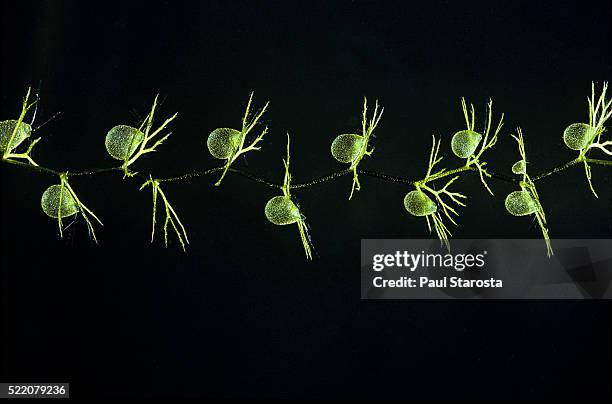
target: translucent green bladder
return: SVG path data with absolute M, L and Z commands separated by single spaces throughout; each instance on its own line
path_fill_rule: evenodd
M 589 143 L 594 133 L 593 129 L 590 125 L 583 123 L 573 123 L 568 126 L 564 131 L 563 136 L 563 140 L 567 147 L 573 150 L 581 150 L 585 148 Z
M 270 222 L 276 225 L 286 225 L 295 223 L 302 218 L 301 217 L 299 210 L 289 196 L 275 196 L 266 203 L 265 210 L 265 216 Z
M 105 140 L 105 147 L 110 156 L 118 160 L 123 161 L 130 158 L 136 151 L 145 138 L 144 133 L 138 129 L 127 125 L 117 125 L 110 129 L 107 134 Z
M 218 159 L 227 159 L 237 152 L 240 145 L 242 134 L 240 131 L 230 128 L 217 128 L 210 133 L 207 139 L 207 147 L 212 156 Z
M 461 130 L 463 131 L 456 132 L 453 137 L 451 143 L 452 150 L 455 155 L 461 158 L 467 158 L 473 155 L 477 148 L 482 138 L 481 134 L 472 130 Z
M 341 134 L 335 138 L 331 145 L 331 154 L 336 160 L 342 163 L 352 163 L 358 158 L 363 147 L 364 141 L 365 140 L 363 136 L 354 134 Z
M 529 215 L 535 213 L 538 209 L 537 204 L 531 196 L 528 191 L 524 190 L 518 190 L 512 192 L 506 197 L 505 202 L 505 206 L 507 211 L 511 214 L 515 216 L 524 216 Z
M 513 165 L 511 169 L 514 174 L 519 175 L 526 174 L 526 164 L 525 160 L 520 160 L 513 164 Z
M 21 144 L 26 139 L 32 134 L 32 128 L 28 123 L 22 122 L 17 126 L 19 120 L 6 120 L 0 122 L 0 152 L 4 153 L 7 149 L 10 153 Z M 9 147 L 9 139 L 11 143 Z
M 435 213 L 437 210 L 437 206 L 435 202 L 427 195 L 423 191 L 419 190 L 413 190 L 405 195 L 404 202 L 404 206 L 407 211 L 414 216 L 419 216 L 417 217 L 426 216 Z
M 56 184 L 49 187 L 44 191 L 41 200 L 41 207 L 44 213 L 50 217 L 56 219 L 59 217 L 63 218 L 75 215 L 79 210 L 77 203 L 67 188 L 61 185 Z

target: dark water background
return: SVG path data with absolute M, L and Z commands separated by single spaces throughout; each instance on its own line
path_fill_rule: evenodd
M 2 166 L 2 264 L 1 381 L 70 381 L 73 396 L 337 397 L 610 398 L 610 303 L 593 301 L 427 301 L 360 301 L 359 296 L 359 239 L 427 237 L 425 222 L 408 216 L 401 204 L 407 187 L 362 176 L 362 189 L 349 204 L 350 177 L 295 192 L 310 224 L 318 258 L 306 263 L 295 227 L 276 227 L 266 222 L 262 207 L 277 191 L 232 175 L 217 190 L 211 177 L 164 187 L 187 227 L 191 244 L 186 255 L 173 244 L 165 250 L 159 237 L 150 245 L 151 194 L 117 173 L 72 180 L 73 188 L 106 224 L 99 232 L 100 246 L 93 245 L 81 220 L 59 241 L 56 224 L 40 211 L 40 194 L 56 179 L 18 168 Z M 464 125 L 459 102 L 462 95 L 476 104 L 480 126 L 485 103 L 492 96 L 496 112 L 506 112 L 506 125 L 488 159 L 492 171 L 507 173 L 518 155 L 511 133 L 518 124 L 524 130 L 530 171 L 539 173 L 575 157 L 562 143 L 561 132 L 570 123 L 588 120 L 586 99 L 592 81 L 610 80 L 610 3 L 589 1 L 395 2 L 89 2 L 3 2 L 1 16 L 1 119 L 16 118 L 26 88 L 42 82 L 39 123 L 61 110 L 61 118 L 44 127 L 33 157 L 43 165 L 63 170 L 116 165 L 104 150 L 104 135 L 114 124 L 137 124 L 158 91 L 164 100 L 159 117 L 179 111 L 173 134 L 157 153 L 141 160 L 135 168 L 162 177 L 219 165 L 204 148 L 207 134 L 216 127 L 238 127 L 250 91 L 254 90 L 256 106 L 272 100 L 264 121 L 270 128 L 261 152 L 251 154 L 238 165 L 266 179 L 282 182 L 285 132 L 292 133 L 292 170 L 296 182 L 318 177 L 340 168 L 328 151 L 335 135 L 358 129 L 363 95 L 386 107 L 375 141 L 376 151 L 361 167 L 415 179 L 424 173 L 432 134 L 442 136 L 444 161 L 449 167 L 461 164 L 450 152 L 450 137 Z M 593 177 L 601 198 L 591 197 L 582 170 L 576 167 L 537 183 L 554 238 L 611 238 L 611 170 L 594 166 Z M 475 175 L 462 177 L 457 187 L 470 197 L 453 235 L 459 238 L 540 238 L 538 226 L 528 219 L 506 215 L 502 201 L 514 186 L 491 180 L 495 197 L 486 194 Z

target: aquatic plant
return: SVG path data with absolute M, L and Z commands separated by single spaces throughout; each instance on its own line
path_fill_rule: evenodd
M 245 147 L 245 141 L 247 136 L 256 125 L 268 108 L 270 102 L 267 102 L 261 110 L 249 121 L 249 115 L 254 92 L 251 92 L 242 121 L 242 127 L 240 131 L 229 128 L 218 128 L 212 131 L 208 137 L 207 142 L 207 146 L 212 156 L 218 159 L 226 160 L 221 176 L 215 185 L 219 186 L 224 178 L 228 170 L 238 157 L 250 151 L 257 151 L 261 148 L 256 146 L 263 138 L 269 129 L 266 126 L 259 135 L 253 140 L 249 146 Z
M 0 149 L 3 161 L 18 161 L 24 159 L 33 166 L 39 166 L 30 156 L 34 146 L 40 141 L 40 138 L 35 139 L 28 147 L 25 152 L 19 153 L 13 151 L 20 146 L 23 141 L 31 136 L 32 128 L 30 124 L 24 122 L 25 115 L 35 103 L 28 103 L 31 90 L 29 87 L 23 102 L 21 112 L 17 120 L 11 119 L 0 122 Z M 35 121 L 33 117 L 32 122 Z
M 604 125 L 612 115 L 612 98 L 606 101 L 606 92 L 609 84 L 605 81 L 600 96 L 596 98 L 595 93 L 595 86 L 592 82 L 591 93 L 591 97 L 587 97 L 589 108 L 589 124 L 575 123 L 571 124 L 565 129 L 563 137 L 565 143 L 570 149 L 579 151 L 578 157 L 573 161 L 567 164 L 575 162 L 577 163 L 582 162 L 584 166 L 586 176 L 590 189 L 596 198 L 598 197 L 591 180 L 591 168 L 590 164 L 595 163 L 586 157 L 593 150 L 598 149 L 607 155 L 612 156 L 612 140 L 606 140 L 602 142 L 601 136 L 606 130 Z
M 545 214 L 534 182 L 527 172 L 527 161 L 523 136 L 521 128 L 517 128 L 517 134 L 512 136 L 517 142 L 521 159 L 512 165 L 512 171 L 514 174 L 521 175 L 521 179 L 519 183 L 520 191 L 515 191 L 509 194 L 505 200 L 505 206 L 507 211 L 514 216 L 524 216 L 534 214 L 536 218 L 546 244 L 548 256 L 552 256 L 553 252 L 548 233 Z
M 382 116 L 384 108 L 379 109 L 378 101 L 376 101 L 374 111 L 372 117 L 368 121 L 367 114 L 367 98 L 364 98 L 362 117 L 362 135 L 352 134 L 342 134 L 336 137 L 331 145 L 331 155 L 338 161 L 342 163 L 349 163 L 353 176 L 353 181 L 349 198 L 351 200 L 355 190 L 359 191 L 361 189 L 358 174 L 358 165 L 365 156 L 372 156 L 375 148 L 368 149 L 370 139 Z
M 530 165 L 526 157 L 524 137 L 520 127 L 512 137 L 517 141 L 520 158 L 509 170 L 514 176 L 491 172 L 485 153 L 493 149 L 497 142 L 503 125 L 504 114 L 493 126 L 492 100 L 487 103 L 484 123 L 481 129 L 476 128 L 476 112 L 472 103 L 469 109 L 464 97 L 460 100 L 466 127 L 458 131 L 452 137 L 450 148 L 455 156 L 463 160 L 458 167 L 442 167 L 441 140 L 433 135 L 427 169 L 423 177 L 415 180 L 386 174 L 361 168 L 360 164 L 365 156 L 372 157 L 374 148 L 370 146 L 370 141 L 381 120 L 384 109 L 376 102 L 372 115 L 368 117 L 367 98 L 363 102 L 361 133 L 346 133 L 339 135 L 332 141 L 330 150 L 333 158 L 350 166 L 323 177 L 300 183 L 293 183 L 290 171 L 290 139 L 287 133 L 287 155 L 283 162 L 285 170 L 283 184 L 276 184 L 235 167 L 238 156 L 261 149 L 260 143 L 269 130 L 266 126 L 251 141 L 246 138 L 256 128 L 269 105 L 268 101 L 257 113 L 250 115 L 254 93 L 250 94 L 240 129 L 222 127 L 212 130 L 206 140 L 206 147 L 213 157 L 225 161 L 221 166 L 172 177 L 159 177 L 130 169 L 144 156 L 157 150 L 170 136 L 171 132 L 164 133 L 177 114 L 165 119 L 161 125 L 153 129 L 158 97 L 154 99 L 150 112 L 140 124 L 135 126 L 120 124 L 111 127 L 104 140 L 107 152 L 113 159 L 121 161 L 121 165 L 106 168 L 77 171 L 60 171 L 38 165 L 31 157 L 31 151 L 42 138 L 31 139 L 38 129 L 32 127 L 36 111 L 31 123 L 25 121 L 26 116 L 37 101 L 29 103 L 30 89 L 26 93 L 19 116 L 15 119 L 0 120 L 0 150 L 3 162 L 54 176 L 59 182 L 52 183 L 41 195 L 41 209 L 49 217 L 57 221 L 60 238 L 65 228 L 63 219 L 83 217 L 92 238 L 97 243 L 93 224 L 103 222 L 80 200 L 69 181 L 74 178 L 116 171 L 123 174 L 124 179 L 136 178 L 143 181 L 139 189 L 152 188 L 152 220 L 151 243 L 155 237 L 158 199 L 164 206 L 165 218 L 163 226 L 164 242 L 167 247 L 169 229 L 174 233 L 184 251 L 189 243 L 186 229 L 161 185 L 221 173 L 214 185 L 219 186 L 228 173 L 239 175 L 282 192 L 267 201 L 263 213 L 270 223 L 280 226 L 296 224 L 307 258 L 312 260 L 312 245 L 304 216 L 291 191 L 307 188 L 352 174 L 352 184 L 349 199 L 360 189 L 359 174 L 410 187 L 403 199 L 404 208 L 412 216 L 425 218 L 429 232 L 434 231 L 442 244 L 450 249 L 451 232 L 445 221 L 457 226 L 458 208 L 466 205 L 467 195 L 450 188 L 455 188 L 464 174 L 476 173 L 487 192 L 493 194 L 488 180 L 494 179 L 515 184 L 518 188 L 507 195 L 504 202 L 505 210 L 513 216 L 534 216 L 539 225 L 549 256 L 553 253 L 548 231 L 548 226 L 541 199 L 536 188 L 536 182 L 576 165 L 583 165 L 590 191 L 598 198 L 592 179 L 592 165 L 612 166 L 612 160 L 604 157 L 612 155 L 612 140 L 604 139 L 605 124 L 612 115 L 612 99 L 606 98 L 607 83 L 603 84 L 602 92 L 596 97 L 594 82 L 588 100 L 589 123 L 570 123 L 561 136 L 567 147 L 578 152 L 578 157 L 533 177 L 528 174 Z M 594 158 L 590 155 L 601 152 L 604 158 Z
M 293 200 L 290 192 L 291 186 L 291 175 L 289 170 L 290 164 L 290 137 L 287 133 L 287 157 L 283 161 L 285 169 L 283 184 L 281 188 L 283 193 L 283 196 L 276 196 L 270 199 L 265 206 L 264 211 L 266 218 L 272 223 L 276 225 L 287 225 L 295 223 L 297 224 L 299 232 L 305 251 L 307 259 L 312 259 L 312 253 L 310 239 L 307 230 L 307 226 L 305 221 L 305 217 L 301 212 L 299 208 Z
M 96 243 L 97 240 L 93 226 L 89 216 L 93 217 L 101 226 L 103 224 L 94 213 L 81 202 L 74 190 L 70 185 L 68 181 L 68 177 L 67 173 L 59 173 L 60 184 L 53 185 L 47 188 L 43 193 L 41 199 L 41 207 L 44 213 L 52 218 L 57 219 L 60 236 L 63 236 L 63 226 L 62 219 L 81 213 L 86 223 L 91 236 Z

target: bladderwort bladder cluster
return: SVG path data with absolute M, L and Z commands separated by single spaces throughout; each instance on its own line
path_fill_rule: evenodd
M 221 173 L 214 186 L 220 186 L 227 173 L 236 174 L 273 188 L 282 193 L 272 197 L 262 206 L 264 215 L 270 223 L 280 226 L 296 224 L 307 259 L 312 259 L 312 245 L 305 216 L 290 190 L 306 188 L 352 174 L 352 184 L 348 199 L 352 199 L 355 191 L 361 191 L 359 174 L 397 183 L 407 188 L 403 203 L 407 212 L 414 217 L 424 217 L 429 231 L 434 230 L 442 245 L 449 249 L 451 233 L 448 222 L 457 226 L 458 208 L 466 206 L 467 195 L 452 190 L 464 173 L 477 173 L 485 190 L 493 196 L 488 180 L 495 179 L 513 183 L 519 188 L 505 196 L 505 209 L 513 216 L 533 216 L 539 225 L 549 256 L 553 254 L 545 212 L 536 188 L 537 181 L 576 165 L 583 165 L 589 190 L 597 198 L 591 170 L 592 165 L 612 166 L 612 141 L 604 138 L 606 121 L 612 116 L 612 99 L 606 97 L 608 84 L 604 83 L 598 96 L 593 82 L 588 104 L 588 122 L 569 123 L 562 135 L 565 146 L 579 154 L 574 159 L 538 175 L 530 176 L 523 133 L 520 127 L 509 135 L 516 140 L 520 159 L 506 169 L 512 176 L 491 171 L 487 161 L 490 150 L 494 148 L 503 127 L 503 113 L 498 119 L 494 119 L 492 100 L 487 103 L 483 128 L 477 131 L 475 106 L 460 99 L 466 127 L 453 134 L 450 147 L 454 155 L 462 160 L 462 164 L 454 168 L 442 167 L 441 140 L 434 136 L 424 177 L 414 180 L 359 168 L 363 158 L 374 156 L 374 147 L 369 147 L 370 140 L 381 120 L 384 110 L 377 101 L 369 117 L 367 98 L 363 101 L 361 133 L 343 133 L 334 138 L 330 145 L 331 156 L 340 163 L 349 165 L 324 177 L 301 183 L 293 183 L 290 171 L 290 137 L 288 133 L 283 184 L 277 184 L 236 168 L 238 157 L 253 151 L 259 151 L 268 129 L 255 130 L 269 106 L 269 101 L 257 112 L 252 113 L 253 92 L 249 97 L 240 130 L 225 127 L 212 130 L 206 140 L 206 145 L 212 157 L 224 161 L 221 166 L 167 178 L 155 178 L 152 174 L 132 171 L 132 167 L 146 154 L 156 151 L 172 133 L 166 129 L 177 117 L 176 113 L 154 128 L 158 100 L 156 96 L 148 114 L 138 127 L 121 124 L 114 126 L 107 132 L 104 143 L 110 157 L 121 162 L 119 166 L 79 171 L 59 171 L 38 165 L 30 155 L 41 138 L 29 139 L 38 131 L 32 127 L 37 112 L 35 107 L 30 124 L 25 121 L 26 115 L 38 101 L 30 102 L 30 89 L 26 93 L 18 119 L 0 120 L 0 152 L 4 162 L 55 176 L 57 180 L 41 193 L 41 207 L 43 212 L 57 222 L 60 238 L 65 228 L 64 219 L 80 215 L 85 222 L 93 240 L 97 242 L 94 224 L 102 225 L 101 220 L 81 200 L 70 182 L 71 178 L 115 171 L 123 174 L 123 179 L 141 179 L 140 190 L 150 187 L 152 194 L 152 219 L 151 242 L 154 242 L 159 196 L 164 207 L 165 218 L 163 222 L 164 242 L 167 247 L 169 232 L 173 232 L 184 251 L 189 243 L 186 229 L 162 188 L 163 183 L 186 180 Z M 599 153 L 605 158 L 592 158 L 592 153 Z M 27 147 L 21 145 L 28 141 Z

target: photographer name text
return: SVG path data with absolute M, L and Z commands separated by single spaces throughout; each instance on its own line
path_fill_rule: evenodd
M 486 263 L 487 250 L 476 254 L 454 254 L 426 253 L 422 251 L 416 254 L 405 251 L 397 251 L 393 254 L 374 254 L 372 261 L 372 270 L 378 274 L 372 280 L 373 286 L 377 288 L 500 288 L 504 286 L 502 280 L 491 277 L 487 279 L 481 279 L 481 273 Z M 459 276 L 441 276 L 437 274 L 433 277 L 418 275 L 413 272 L 425 269 L 434 272 L 448 270 L 463 274 L 467 271 L 474 275 L 469 279 Z M 411 276 L 397 276 L 399 271 L 409 271 Z M 392 279 L 387 279 L 383 276 L 382 271 L 393 274 Z

